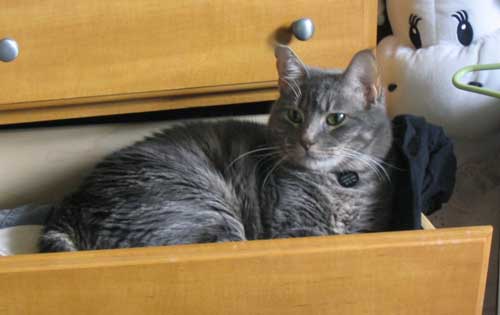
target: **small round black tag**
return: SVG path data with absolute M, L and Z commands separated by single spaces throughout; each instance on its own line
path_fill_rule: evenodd
M 346 172 L 338 173 L 337 175 L 337 179 L 340 185 L 344 187 L 349 188 L 353 187 L 358 183 L 359 179 L 359 177 L 357 173 L 352 171 L 348 171 Z

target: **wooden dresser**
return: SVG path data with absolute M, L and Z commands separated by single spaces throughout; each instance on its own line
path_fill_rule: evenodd
M 76 1 L 54 0 L 3 0 L 0 12 L 0 45 L 10 62 L 0 62 L 0 125 L 181 108 L 272 100 L 277 96 L 275 62 L 272 47 L 275 41 L 291 44 L 308 64 L 329 67 L 345 67 L 355 51 L 376 45 L 377 0 L 88 0 Z M 49 254 L 40 254 L 0 257 L 0 315 L 58 314 L 239 314 L 481 314 L 491 238 L 491 227 L 473 227 L 436 230 L 425 220 L 426 230 L 295 239 Z M 311 40 L 299 41 L 290 26 L 303 17 L 315 26 Z
M 78 2 L 61 0 L 36 1 L 32 0 L 5 0 L 0 11 L 0 38 L 9 38 L 17 43 L 19 54 L 13 61 L 0 64 L 0 124 L 152 111 L 178 108 L 271 100 L 276 97 L 276 74 L 272 47 L 275 41 L 290 42 L 300 55 L 312 65 L 343 68 L 357 50 L 376 45 L 376 0 L 290 0 L 286 1 L 240 0 L 87 0 Z M 304 17 L 312 19 L 315 27 L 314 37 L 308 41 L 297 41 L 289 29 L 292 23 Z

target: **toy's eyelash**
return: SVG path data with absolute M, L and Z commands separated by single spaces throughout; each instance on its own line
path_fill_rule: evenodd
M 457 11 L 456 14 L 453 14 L 452 17 L 455 17 L 458 21 L 459 23 L 466 22 L 470 19 L 469 18 L 468 13 L 464 10 L 460 10 L 462 11 Z
M 421 20 L 423 19 L 421 18 L 417 15 L 411 14 L 409 18 L 409 22 L 410 26 L 412 26 L 416 27 Z

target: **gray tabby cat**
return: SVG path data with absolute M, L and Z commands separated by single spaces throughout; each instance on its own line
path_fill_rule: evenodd
M 280 46 L 275 49 L 279 76 L 280 97 L 273 106 L 268 126 L 249 122 L 194 123 L 166 130 L 110 155 L 99 164 L 76 192 L 64 199 L 49 219 L 40 241 L 40 248 L 43 252 L 150 246 L 176 244 L 232 241 L 379 231 L 387 229 L 390 216 L 391 192 L 387 171 L 383 166 L 392 142 L 391 125 L 386 112 L 375 60 L 370 51 L 363 51 L 357 54 L 345 72 L 321 70 L 304 65 L 289 47 Z

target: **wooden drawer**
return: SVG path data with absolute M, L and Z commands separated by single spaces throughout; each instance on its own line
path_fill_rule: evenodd
M 40 254 L 0 257 L 0 315 L 63 314 L 211 314 L 451 314 L 456 315 L 481 314 L 492 228 L 471 227 L 458 229 L 369 234 L 315 238 L 246 242 L 52 254 Z M 81 179 L 103 156 L 160 129 L 168 128 L 179 121 L 143 125 L 127 124 L 121 125 L 23 129 L 15 131 L 5 131 L 0 134 L 0 166 L 0 203 L 21 203 L 59 200 L 65 194 L 61 191 L 74 189 Z M 428 229 L 433 227 L 424 218 L 422 225 Z M 263 116 L 250 119 L 263 122 L 268 118 Z
M 58 314 L 121 314 L 242 314 L 462 314 L 481 314 L 492 231 L 488 226 L 467 228 L 278 240 L 112 250 L 0 257 L 0 313 L 5 315 Z
M 0 11 L 0 37 L 11 37 L 19 43 L 20 56 L 11 63 L 0 63 L 0 124 L 8 123 L 166 109 L 182 107 L 267 100 L 275 98 L 276 73 L 272 45 L 277 30 L 289 27 L 294 20 L 308 16 L 315 22 L 316 30 L 313 39 L 304 43 L 294 39 L 291 43 L 309 64 L 332 67 L 344 67 L 357 49 L 375 46 L 376 20 L 376 0 L 282 0 L 270 1 L 248 0 L 131 0 L 89 0 L 76 2 L 61 0 L 36 1 L 32 0 L 5 0 Z

